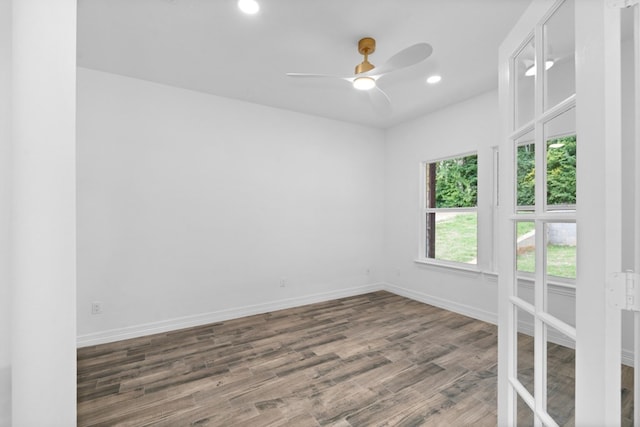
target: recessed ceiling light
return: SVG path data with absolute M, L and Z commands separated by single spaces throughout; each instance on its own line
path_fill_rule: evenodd
M 373 89 L 376 85 L 375 79 L 374 79 L 370 77 L 357 77 L 353 82 L 353 86 L 355 89 L 362 90 L 368 90 Z
M 260 6 L 256 0 L 238 0 L 237 4 L 239 9 L 243 12 L 247 14 L 255 14 L 260 10 Z
M 439 75 L 433 75 L 429 77 L 428 77 L 426 81 L 430 84 L 435 84 L 441 81 L 442 77 Z
M 536 69 L 535 64 L 532 64 L 525 72 L 525 76 L 529 76 L 528 77 L 537 75 L 536 74 Z M 545 63 L 545 70 L 549 70 L 554 64 L 554 60 L 547 60 Z

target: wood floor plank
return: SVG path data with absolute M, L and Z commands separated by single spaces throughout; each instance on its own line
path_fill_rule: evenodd
M 487 426 L 496 424 L 497 330 L 495 326 L 386 292 L 367 294 L 123 341 L 78 349 L 78 426 L 247 426 L 252 427 L 303 426 L 367 427 L 374 426 Z M 548 345 L 550 409 L 561 426 L 573 421 L 574 351 L 558 345 Z M 633 370 L 625 366 L 623 370 L 623 426 L 629 426 L 633 409 Z M 533 370 L 524 357 L 518 377 L 529 387 Z M 532 348 L 530 339 L 523 335 L 519 340 L 520 349 L 525 352 Z

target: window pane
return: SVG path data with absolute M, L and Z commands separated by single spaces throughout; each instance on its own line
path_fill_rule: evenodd
M 514 57 L 515 87 L 515 129 L 519 128 L 534 118 L 534 92 L 535 76 L 532 72 L 534 65 L 535 52 L 533 39 Z
M 518 212 L 530 212 L 534 211 L 535 205 L 535 156 L 534 131 L 532 130 L 519 138 L 515 141 L 516 147 L 517 181 L 516 189 L 517 193 L 517 208 Z
M 535 303 L 535 291 L 534 286 L 532 282 L 533 278 L 523 279 L 517 276 L 516 284 L 517 288 L 516 289 L 516 293 L 517 297 L 532 305 L 536 304 Z
M 574 341 L 549 325 L 546 325 L 547 339 L 546 347 L 547 377 L 547 412 L 560 426 L 571 426 L 575 425 L 574 415 L 575 409 L 575 351 L 568 346 L 575 346 Z
M 530 427 L 534 427 L 534 415 L 532 411 L 522 398 L 518 394 L 517 399 L 517 426 Z
M 435 245 L 436 227 L 435 229 L 436 221 L 436 215 L 433 211 L 429 213 L 426 213 L 426 244 L 425 253 L 427 258 L 436 258 Z
M 535 223 L 532 221 L 518 221 L 514 224 L 516 228 L 515 232 L 516 240 L 514 247 L 516 254 L 516 275 L 515 286 L 516 296 L 533 305 L 535 302 L 535 295 L 534 288 L 531 282 L 533 273 L 535 272 L 535 265 L 536 261 L 535 252 Z
M 433 229 L 427 228 L 427 243 L 431 240 L 435 243 L 435 250 L 430 252 L 427 248 L 427 257 L 442 260 L 473 264 L 477 263 L 477 212 L 451 212 L 445 213 L 439 212 L 434 214 L 427 214 L 427 224 L 429 224 L 429 216 L 436 219 Z
M 545 109 L 549 109 L 575 93 L 575 57 L 574 53 L 575 43 L 574 34 L 575 30 L 574 21 L 574 0 L 566 0 L 553 14 L 543 27 L 544 41 L 545 85 Z
M 520 308 L 516 308 L 518 330 L 517 335 L 517 379 L 532 396 L 534 393 L 534 340 L 533 336 L 534 326 L 534 320 L 533 316 Z
M 535 223 L 532 221 L 518 221 L 516 224 L 516 249 L 517 253 L 516 260 L 516 270 L 520 272 L 535 273 Z
M 444 160 L 436 162 L 435 179 L 435 198 L 436 208 L 449 208 L 472 207 L 477 206 L 477 155 Z
M 572 279 L 576 279 L 576 238 L 577 236 L 575 223 L 548 223 L 546 226 L 546 261 L 547 275 Z
M 575 108 L 568 111 L 558 116 L 545 124 L 546 160 L 547 209 L 556 210 L 575 209 L 576 199 L 576 175 L 577 153 L 577 143 L 575 131 Z

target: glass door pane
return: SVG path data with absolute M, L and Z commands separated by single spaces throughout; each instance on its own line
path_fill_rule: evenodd
M 517 345 L 517 361 L 516 378 L 529 393 L 534 396 L 534 341 L 533 337 L 534 319 L 533 315 L 517 307 L 516 312 L 518 329 L 516 341 Z
M 575 52 L 574 0 L 566 0 L 555 12 L 543 26 L 544 48 L 545 89 L 544 104 L 546 110 L 556 105 L 575 93 Z
M 515 130 L 523 126 L 534 118 L 534 100 L 535 70 L 535 47 L 532 39 L 526 43 L 519 53 L 517 53 L 514 59 L 515 87 Z
M 535 209 L 535 152 L 534 131 L 533 129 L 515 140 L 516 150 L 516 173 L 517 177 L 516 192 L 516 196 L 517 212 L 522 213 L 533 212 Z
M 550 223 L 546 224 L 546 267 L 547 277 L 552 276 L 559 279 L 576 279 L 576 258 L 577 236 L 577 228 L 575 223 L 566 222 L 568 223 Z
M 566 336 L 552 327 L 547 325 L 546 330 L 547 339 L 546 342 L 546 377 L 547 413 L 561 426 L 575 426 L 575 344 L 572 339 Z
M 534 427 L 534 416 L 533 412 L 522 398 L 519 395 L 517 398 L 517 424 L 519 427 L 523 426 L 528 427 Z
M 576 196 L 577 145 L 575 115 L 575 107 L 553 118 L 544 125 L 546 157 L 545 161 L 546 175 L 546 202 L 547 210 L 575 210 Z

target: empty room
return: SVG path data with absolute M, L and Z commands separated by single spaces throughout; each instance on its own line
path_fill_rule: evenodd
M 324 0 L 1 0 L 0 19 L 0 426 L 562 426 L 639 426 L 640 285 L 640 1 L 636 0 Z

